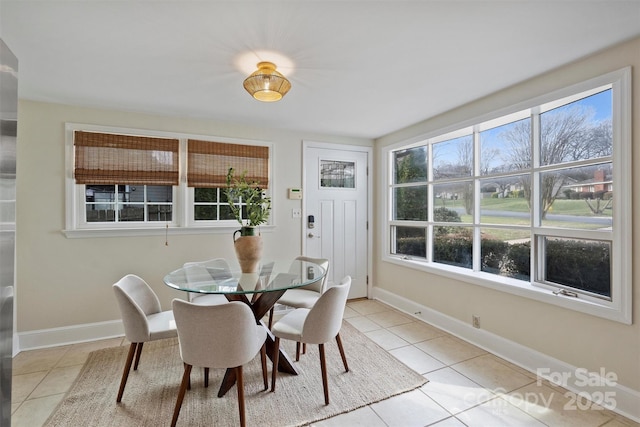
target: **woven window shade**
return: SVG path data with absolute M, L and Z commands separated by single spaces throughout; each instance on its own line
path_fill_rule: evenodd
M 96 184 L 179 185 L 179 163 L 178 159 L 179 139 L 172 139 L 76 131 L 74 135 L 75 155 L 75 165 L 74 176 L 77 184 Z
M 237 175 L 241 174 L 246 171 L 246 178 L 248 182 L 256 182 L 259 187 L 264 189 L 268 188 L 269 166 L 269 148 L 264 146 L 245 145 L 207 141 L 193 140 L 189 139 L 188 144 L 188 163 L 187 182 L 190 187 L 206 187 L 219 188 L 226 187 L 226 176 L 229 168 L 233 167 Z

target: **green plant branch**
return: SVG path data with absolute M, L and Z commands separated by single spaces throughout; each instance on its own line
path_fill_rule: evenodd
M 231 211 L 236 220 L 244 227 L 254 227 L 267 222 L 270 213 L 271 205 L 271 199 L 263 194 L 262 190 L 257 182 L 248 182 L 246 178 L 247 170 L 236 177 L 234 168 L 229 168 L 226 178 L 227 186 L 224 191 Z M 245 206 L 247 217 L 243 218 L 242 214 L 242 207 Z

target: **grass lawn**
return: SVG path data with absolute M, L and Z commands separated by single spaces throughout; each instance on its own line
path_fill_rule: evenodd
M 482 198 L 480 207 L 484 210 L 495 210 L 515 212 L 529 212 L 529 207 L 525 199 L 521 198 Z M 557 199 L 549 210 L 549 214 L 584 216 L 595 216 L 591 211 L 585 200 L 575 200 Z M 464 200 L 449 200 L 437 199 L 434 207 L 459 208 L 464 208 Z M 606 209 L 602 214 L 596 216 L 612 217 L 612 209 Z M 595 206 L 597 201 L 591 199 L 590 203 Z M 606 202 L 600 201 L 602 207 Z
M 500 199 L 482 199 L 482 209 L 484 213 L 481 218 L 481 224 L 486 225 L 482 230 L 487 229 L 486 233 L 501 240 L 509 240 L 520 239 L 528 237 L 528 232 L 517 230 L 505 230 L 491 227 L 491 225 L 499 225 L 530 226 L 530 219 L 525 217 L 494 215 L 486 214 L 492 211 L 502 211 L 518 213 L 530 212 L 525 199 L 512 198 Z M 584 200 L 556 200 L 548 214 L 569 215 L 580 217 L 589 217 L 593 215 Z M 604 225 L 581 222 L 577 217 L 575 221 L 560 221 L 546 218 L 543 222 L 544 227 L 574 228 L 576 229 L 591 230 L 601 229 Z M 464 201 L 456 200 L 445 200 L 445 207 L 449 209 L 464 209 Z M 472 223 L 472 216 L 467 214 L 461 214 L 460 218 L 463 223 Z M 607 210 L 605 214 L 599 216 L 611 217 L 611 210 Z M 441 200 L 437 200 L 437 207 L 442 207 Z

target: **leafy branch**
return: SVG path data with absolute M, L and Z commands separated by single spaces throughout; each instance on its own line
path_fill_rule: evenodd
M 244 227 L 253 227 L 267 222 L 270 213 L 271 205 L 271 198 L 264 195 L 257 182 L 248 182 L 246 176 L 247 170 L 238 176 L 234 176 L 235 173 L 234 168 L 229 168 L 226 178 L 227 187 L 225 188 L 224 192 L 231 211 L 236 220 Z M 243 219 L 243 206 L 245 206 L 246 212 L 246 219 Z

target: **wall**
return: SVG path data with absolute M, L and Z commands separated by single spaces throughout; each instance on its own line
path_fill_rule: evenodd
M 381 260 L 383 249 L 377 240 L 374 267 L 375 285 L 379 288 L 467 324 L 471 322 L 472 314 L 481 315 L 483 329 L 495 336 L 509 340 L 574 366 L 598 372 L 601 368 L 618 375 L 618 384 L 640 392 L 640 276 L 635 274 L 633 280 L 633 325 L 626 325 L 524 298 L 395 265 Z M 631 65 L 633 69 L 633 105 L 632 142 L 637 143 L 640 130 L 640 37 L 509 88 L 384 137 L 376 141 L 377 168 L 386 160 L 382 153 L 384 147 L 497 110 L 576 83 Z M 640 265 L 640 215 L 633 213 L 640 212 L 640 198 L 634 197 L 632 202 L 633 232 L 633 253 L 634 265 Z M 385 215 L 380 205 L 375 214 L 378 220 L 375 230 L 384 233 L 384 225 L 379 221 Z M 633 186 L 640 189 L 640 166 L 633 169 Z M 633 144 L 632 153 L 633 165 L 640 165 L 640 151 Z M 375 194 L 380 195 L 385 185 L 383 176 L 377 178 Z
M 301 202 L 287 199 L 287 187 L 301 187 L 302 177 L 302 140 L 373 146 L 372 140 L 334 137 L 247 127 L 213 121 L 195 120 L 76 107 L 21 100 L 19 106 L 18 150 L 19 156 L 17 183 L 18 200 L 17 211 L 17 332 L 25 336 L 49 329 L 63 329 L 79 325 L 112 321 L 121 318 L 110 286 L 126 273 L 135 273 L 146 279 L 159 296 L 164 309 L 169 309 L 171 298 L 184 295 L 163 285 L 162 278 L 166 273 L 181 266 L 184 262 L 233 255 L 232 233 L 192 235 L 170 235 L 166 247 L 164 234 L 150 237 L 66 238 L 61 232 L 65 223 L 64 199 L 65 151 L 64 130 L 65 122 L 155 130 L 273 142 L 274 176 L 273 198 L 275 229 L 264 234 L 265 251 L 275 260 L 288 260 L 302 253 L 301 219 L 291 219 L 291 209 L 302 207 Z M 68 340 L 81 339 L 76 335 L 70 334 Z M 47 343 L 31 342 L 35 346 Z

